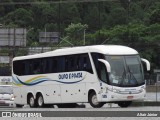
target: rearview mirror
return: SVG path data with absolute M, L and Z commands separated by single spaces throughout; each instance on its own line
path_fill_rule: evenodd
M 107 72 L 110 73 L 111 71 L 111 67 L 108 61 L 107 61 L 103 59 L 99 59 L 97 60 L 105 64 L 106 68 L 107 68 Z
M 150 71 L 150 62 L 146 59 L 141 58 L 141 59 L 146 65 L 147 71 Z

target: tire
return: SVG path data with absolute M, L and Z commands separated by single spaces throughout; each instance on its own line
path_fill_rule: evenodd
M 36 107 L 35 100 L 33 96 L 34 95 L 30 95 L 28 99 L 28 101 L 30 108 L 32 108 Z
M 94 108 L 101 108 L 104 104 L 105 103 L 98 102 L 97 97 L 95 92 L 91 92 L 93 93 L 90 93 L 89 97 L 89 101 L 90 105 Z
M 18 108 L 22 108 L 23 106 L 24 105 L 16 104 L 17 109 Z
M 132 101 L 121 101 L 123 102 L 118 102 L 118 106 L 123 107 L 121 108 L 125 108 L 131 105 Z
M 45 107 L 44 102 L 44 101 L 43 97 L 40 93 L 37 98 L 36 104 L 37 102 L 38 107 Z

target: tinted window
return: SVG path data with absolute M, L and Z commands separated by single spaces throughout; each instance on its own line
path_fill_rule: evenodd
M 43 73 L 50 73 L 51 71 L 52 66 L 51 65 L 51 58 L 43 58 L 41 62 L 42 72 Z
M 53 73 L 59 72 L 58 71 L 58 59 L 54 58 L 51 59 L 51 64 L 52 68 L 51 69 Z
M 90 61 L 89 56 L 88 54 L 76 54 L 72 55 L 68 55 L 62 56 L 51 57 L 41 58 L 26 60 L 14 61 L 13 64 L 13 70 L 15 74 L 20 75 L 30 75 L 39 74 L 52 73 L 63 72 L 80 71 L 86 71 L 92 73 L 93 73 Z
M 42 73 L 41 63 L 42 65 L 41 60 L 37 59 L 36 59 L 32 61 L 33 67 L 33 74 L 38 74 Z
M 82 71 L 86 71 L 92 73 L 93 73 L 90 60 L 88 54 L 82 54 L 81 56 L 80 54 L 78 61 L 77 59 L 79 70 Z
M 17 62 L 13 62 L 13 69 L 14 73 L 18 75 L 22 75 L 25 74 L 25 70 L 24 72 L 25 68 L 25 62 L 23 61 L 15 61 Z

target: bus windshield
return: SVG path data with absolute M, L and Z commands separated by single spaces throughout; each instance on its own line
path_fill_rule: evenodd
M 144 81 L 142 65 L 141 64 L 139 55 L 133 55 L 131 56 L 107 56 L 105 57 L 108 62 L 110 63 L 111 67 L 111 72 L 109 76 L 109 83 L 112 85 L 124 87 L 131 86 L 137 86 L 141 85 L 145 83 Z

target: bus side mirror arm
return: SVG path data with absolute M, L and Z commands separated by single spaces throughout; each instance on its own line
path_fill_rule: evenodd
M 150 71 L 150 62 L 146 59 L 141 58 L 141 59 L 146 65 L 147 71 Z
M 97 60 L 105 64 L 106 68 L 107 68 L 107 72 L 110 73 L 111 71 L 111 67 L 108 61 L 103 59 L 99 59 Z

